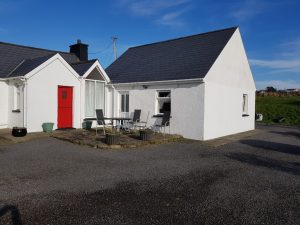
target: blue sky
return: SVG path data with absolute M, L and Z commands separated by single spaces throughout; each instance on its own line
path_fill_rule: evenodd
M 49 1 L 33 0 L 0 0 L 0 41 L 58 50 L 69 51 L 68 46 L 79 39 L 88 44 L 90 53 L 90 58 L 98 58 L 104 67 L 108 66 L 113 60 L 113 53 L 111 43 L 111 37 L 115 35 L 119 38 L 117 44 L 119 56 L 129 47 L 213 30 L 239 25 L 241 30 L 246 50 L 258 89 L 271 85 L 280 88 L 287 88 L 300 87 L 300 31 L 299 27 L 300 17 L 300 0 L 294 0 L 248 0 L 240 1 L 230 0 L 224 1 L 216 0 L 212 1 L 204 0 L 147 0 L 75 1 L 53 0 Z

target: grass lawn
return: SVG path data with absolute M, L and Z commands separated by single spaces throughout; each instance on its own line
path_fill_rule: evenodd
M 266 123 L 274 123 L 274 119 L 275 119 L 280 116 L 286 117 L 285 118 L 285 122 L 284 120 L 283 124 L 290 125 L 300 125 L 300 96 L 285 96 L 279 97 L 271 96 L 259 97 L 257 95 L 256 100 L 256 113 L 262 113 L 263 115 L 263 122 Z

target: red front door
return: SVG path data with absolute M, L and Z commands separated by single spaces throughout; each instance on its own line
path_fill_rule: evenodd
M 73 124 L 73 118 L 72 120 L 73 114 L 73 87 L 63 86 L 58 86 L 58 128 L 72 128 Z

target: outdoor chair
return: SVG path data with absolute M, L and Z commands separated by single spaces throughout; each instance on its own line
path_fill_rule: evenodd
M 170 111 L 165 111 L 163 114 L 163 116 L 161 122 L 162 123 L 156 124 L 152 127 L 158 127 L 161 133 L 162 129 L 163 127 L 164 129 L 164 136 L 165 134 L 165 130 L 167 125 L 169 128 L 169 135 L 170 133 L 170 117 L 171 119 Z
M 149 115 L 150 112 L 148 111 L 146 119 L 146 121 L 138 121 L 135 126 L 136 127 L 140 128 L 145 129 L 147 126 Z
M 108 125 L 112 125 L 112 123 L 106 123 L 104 117 L 103 110 L 101 109 L 96 109 L 96 119 L 97 119 L 96 123 L 97 121 L 96 126 L 96 135 L 98 134 L 97 129 L 98 131 L 98 125 L 101 126 L 102 126 L 104 135 L 106 134 L 105 131 L 105 126 Z
M 130 125 L 134 130 L 136 126 L 136 125 L 140 120 L 141 110 L 139 109 L 135 109 L 134 112 L 133 119 L 127 122 L 129 123 L 126 124 Z M 129 129 L 129 127 L 126 128 Z

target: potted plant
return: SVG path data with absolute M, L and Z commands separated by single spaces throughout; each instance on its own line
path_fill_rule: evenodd
M 152 140 L 153 136 L 153 131 L 150 129 L 143 129 L 141 130 L 140 131 L 140 139 L 144 141 L 148 141 Z
M 106 143 L 109 145 L 118 145 L 120 142 L 120 134 L 115 132 L 109 132 L 111 133 L 107 133 L 106 136 Z
M 43 132 L 50 133 L 54 130 L 53 129 L 54 123 L 50 122 L 46 122 L 42 124 Z

